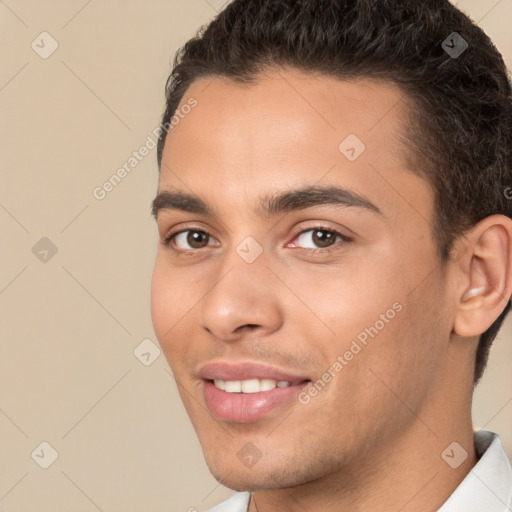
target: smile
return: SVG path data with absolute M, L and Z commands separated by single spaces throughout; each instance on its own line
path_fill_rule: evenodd
M 205 404 L 209 411 L 218 419 L 231 422 L 244 423 L 255 422 L 273 414 L 284 414 L 283 408 L 298 404 L 297 396 L 310 381 L 309 378 L 296 372 L 256 362 L 220 360 L 215 360 L 207 363 L 198 369 L 197 375 L 202 381 L 202 390 Z

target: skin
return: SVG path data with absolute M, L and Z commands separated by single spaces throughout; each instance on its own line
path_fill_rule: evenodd
M 315 77 L 292 70 L 268 71 L 254 86 L 241 85 L 223 78 L 204 78 L 191 85 L 181 103 L 193 96 L 199 104 L 168 134 L 164 148 L 159 191 L 177 190 L 197 195 L 213 207 L 213 217 L 162 208 L 156 217 L 161 241 L 172 231 L 200 228 L 212 237 L 196 250 L 181 239 L 182 255 L 160 242 L 152 280 L 152 316 L 156 334 L 175 377 L 182 399 L 203 448 L 207 464 L 215 478 L 233 490 L 253 490 L 250 512 L 367 510 L 417 512 L 437 510 L 475 464 L 471 410 L 474 359 L 479 334 L 485 331 L 503 310 L 512 291 L 511 266 L 512 221 L 500 215 L 486 218 L 460 239 L 443 275 L 430 227 L 434 196 L 428 183 L 407 169 L 407 146 L 402 140 L 408 100 L 394 84 L 363 79 L 356 82 Z M 207 410 L 197 368 L 213 358 L 267 363 L 318 379 L 349 349 L 353 340 L 398 301 L 403 309 L 306 405 L 294 400 L 259 421 L 246 424 L 218 420 Z M 260 196 L 312 184 L 343 186 L 371 200 L 383 215 L 362 208 L 325 205 L 262 217 L 255 212 Z M 310 230 L 298 240 L 298 234 L 319 225 L 342 232 L 353 241 L 334 240 L 331 252 L 312 253 L 315 243 Z M 340 142 L 351 132 L 363 141 L 367 149 L 352 163 L 337 149 Z M 249 235 L 264 249 L 255 262 L 247 264 L 235 249 Z M 452 469 L 440 455 L 455 440 L 469 455 L 457 469 Z M 262 456 L 250 469 L 241 463 L 236 453 L 251 442 Z

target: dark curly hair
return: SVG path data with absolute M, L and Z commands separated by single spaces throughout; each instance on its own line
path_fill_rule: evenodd
M 161 124 L 169 123 L 189 86 L 199 78 L 221 76 L 242 83 L 255 83 L 260 75 L 267 70 L 289 67 L 305 72 L 345 79 L 365 77 L 388 80 L 399 86 L 411 101 L 406 137 L 410 143 L 409 168 L 426 180 L 434 190 L 434 210 L 431 226 L 442 266 L 450 259 L 454 241 L 483 218 L 499 213 L 512 218 L 512 205 L 505 192 L 512 183 L 512 112 L 511 85 L 503 59 L 487 35 L 469 17 L 445 0 L 233 0 L 209 24 L 202 27 L 176 54 L 173 68 L 166 85 L 166 107 Z M 478 382 L 486 366 L 490 346 L 511 306 L 510 297 L 506 307 L 492 325 L 480 337 L 475 366 L 474 383 Z M 157 150 L 158 164 L 160 168 L 166 132 L 161 128 Z M 465 41 L 468 47 L 459 55 L 448 52 L 455 47 L 455 41 Z

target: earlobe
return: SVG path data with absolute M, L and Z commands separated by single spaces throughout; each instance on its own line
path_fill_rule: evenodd
M 456 334 L 462 337 L 472 337 L 480 335 L 487 330 L 503 311 L 512 293 L 512 220 L 502 215 L 494 215 L 481 220 L 465 237 L 468 242 L 467 251 L 457 264 L 463 276 L 459 290 L 456 312 L 453 329 Z

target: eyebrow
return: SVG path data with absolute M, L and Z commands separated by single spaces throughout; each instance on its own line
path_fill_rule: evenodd
M 376 213 L 385 217 L 381 210 L 367 198 L 353 191 L 343 188 L 332 186 L 308 186 L 299 189 L 271 194 L 260 198 L 257 213 L 261 217 L 266 217 L 282 213 L 326 205 L 333 205 L 359 208 Z M 168 190 L 161 190 L 152 202 L 152 213 L 156 220 L 160 210 L 177 210 L 211 217 L 215 216 L 214 209 L 206 202 L 197 196 L 180 191 Z

